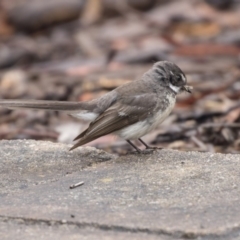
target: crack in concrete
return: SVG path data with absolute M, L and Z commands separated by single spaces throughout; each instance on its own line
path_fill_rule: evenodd
M 228 237 L 240 236 L 240 225 L 232 227 L 233 228 L 228 228 L 218 233 L 211 233 L 184 231 L 179 230 L 173 231 L 162 229 L 137 228 L 126 227 L 126 226 L 111 225 L 95 223 L 79 222 L 63 220 L 55 220 L 39 219 L 20 217 L 16 217 L 0 215 L 0 222 L 5 222 L 5 223 L 9 222 L 19 224 L 24 224 L 27 226 L 32 226 L 40 224 L 44 224 L 47 226 L 58 226 L 65 225 L 74 226 L 78 228 L 94 228 L 98 230 L 107 231 L 125 232 L 136 233 L 142 233 L 160 236 L 163 235 L 179 239 L 179 238 L 184 239 L 195 239 L 199 238 L 208 240 L 212 240 L 217 239 L 217 240 L 224 239 L 231 239 Z

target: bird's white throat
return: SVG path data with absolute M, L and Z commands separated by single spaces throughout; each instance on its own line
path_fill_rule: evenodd
M 170 83 L 169 86 L 175 93 L 178 93 L 180 91 L 181 87 L 177 86 L 175 86 Z

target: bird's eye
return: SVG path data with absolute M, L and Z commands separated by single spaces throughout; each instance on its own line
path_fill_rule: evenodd
M 183 78 L 179 75 L 177 75 L 176 79 L 177 77 L 177 81 L 181 81 L 182 79 Z

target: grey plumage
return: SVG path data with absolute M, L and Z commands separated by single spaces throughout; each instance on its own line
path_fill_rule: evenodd
M 75 138 L 78 142 L 70 150 L 87 143 L 107 134 L 115 133 L 123 137 L 128 140 L 139 138 L 155 127 L 159 123 L 163 121 L 169 114 L 174 106 L 177 93 L 183 91 L 190 91 L 190 87 L 186 86 L 186 77 L 179 67 L 170 62 L 162 61 L 154 64 L 152 68 L 148 71 L 139 79 L 123 85 L 119 87 L 99 98 L 86 102 L 71 102 L 49 101 L 25 100 L 0 100 L 0 107 L 5 107 L 13 109 L 18 108 L 43 109 L 48 110 L 63 111 L 76 117 L 91 120 L 89 127 Z

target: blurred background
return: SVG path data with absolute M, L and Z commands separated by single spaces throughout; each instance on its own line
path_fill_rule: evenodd
M 157 61 L 164 60 L 174 61 L 186 74 L 189 84 L 195 88 L 192 94 L 181 94 L 172 115 L 152 133 L 143 138 L 149 143 L 167 148 L 216 152 L 240 153 L 240 0 L 0 0 L 0 98 L 9 99 L 37 99 L 75 101 L 83 101 L 93 99 L 122 84 L 139 77 Z M 76 136 L 89 125 L 61 113 L 40 111 L 0 109 L 0 139 L 35 139 L 71 143 Z M 111 152 L 126 153 L 131 148 L 122 139 L 109 135 L 88 144 Z

